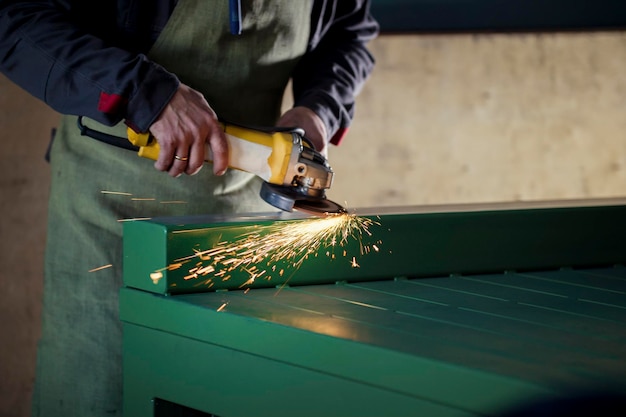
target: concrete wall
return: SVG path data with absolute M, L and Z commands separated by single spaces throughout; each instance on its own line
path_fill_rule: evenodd
M 57 115 L 9 82 L 6 78 L 0 75 L 0 417 L 24 417 L 28 416 L 35 362 L 35 346 L 39 333 L 39 322 L 48 189 L 50 176 L 47 164 L 44 158 L 52 128 L 56 125 Z
M 372 45 L 378 64 L 372 79 L 360 97 L 356 123 L 346 143 L 330 154 L 336 174 L 332 197 L 353 207 L 366 206 L 600 197 L 626 194 L 626 33 L 596 33 L 592 34 L 400 36 L 385 37 Z
M 371 45 L 378 62 L 374 75 L 358 99 L 357 120 L 342 146 L 331 149 L 330 158 L 337 178 L 329 196 L 351 208 L 384 206 L 610 197 L 626 196 L 626 32 L 586 34 L 442 35 L 424 36 L 411 35 L 383 36 Z M 0 417 L 27 417 L 34 370 L 35 345 L 38 335 L 49 170 L 43 158 L 51 128 L 56 124 L 57 115 L 0 76 L 0 279 Z

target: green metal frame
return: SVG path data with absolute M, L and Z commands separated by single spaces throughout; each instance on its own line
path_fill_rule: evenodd
M 189 254 L 189 250 L 241 234 L 267 224 L 308 221 L 299 216 L 282 216 L 166 218 L 124 224 L 125 286 L 120 293 L 120 315 L 124 330 L 124 415 L 136 417 L 155 416 L 155 398 L 221 417 L 266 416 L 336 417 L 390 416 L 480 416 L 503 415 L 535 401 L 573 398 L 597 390 L 614 390 L 620 395 L 626 373 L 626 276 L 625 257 L 626 206 L 614 201 L 598 205 L 558 207 L 436 209 L 362 214 L 381 224 L 371 228 L 371 242 L 380 242 L 380 251 L 359 257 L 357 269 L 347 261 L 363 242 L 352 241 L 343 249 L 349 254 L 332 260 L 321 252 L 310 256 L 291 276 L 253 283 L 250 291 L 240 288 L 246 273 L 211 288 L 184 280 L 182 268 L 166 272 L 155 285 L 148 275 Z
M 243 268 L 231 273 L 228 280 L 212 279 L 210 288 L 205 277 L 185 279 L 198 260 L 193 259 L 177 269 L 168 271 L 167 267 L 193 254 L 195 250 L 208 250 L 219 241 L 233 241 L 243 234 L 283 222 L 302 222 L 307 220 L 293 216 L 222 218 L 201 217 L 156 219 L 124 223 L 124 278 L 126 286 L 163 294 L 172 294 L 227 289 L 271 287 L 285 285 L 303 285 L 387 279 L 398 277 L 412 277 L 556 268 L 615 264 L 626 262 L 626 205 L 602 205 L 601 206 L 474 210 L 455 212 L 391 213 L 363 216 L 377 223 L 370 227 L 371 236 L 349 239 L 343 246 L 332 248 L 322 247 L 296 269 L 289 262 L 264 265 L 268 272 L 264 278 L 245 285 L 250 276 Z M 362 254 L 362 247 L 376 245 L 380 250 Z M 156 271 L 162 271 L 163 277 L 154 283 L 150 276 Z M 334 259 L 329 254 L 329 250 L 335 254 Z M 352 264 L 353 257 L 359 267 Z

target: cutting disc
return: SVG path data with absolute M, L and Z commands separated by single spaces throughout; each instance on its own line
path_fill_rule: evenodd
M 294 209 L 303 212 L 313 215 L 321 217 L 339 214 L 343 214 L 347 212 L 345 208 L 337 203 L 331 200 L 326 199 L 318 200 L 304 200 L 296 200 L 294 204 Z
M 338 204 L 325 198 L 317 198 L 303 195 L 294 190 L 289 187 L 281 186 L 264 182 L 261 188 L 260 195 L 265 201 L 273 206 L 285 211 L 291 211 L 295 210 L 316 216 L 323 217 L 331 215 L 346 213 L 345 208 Z

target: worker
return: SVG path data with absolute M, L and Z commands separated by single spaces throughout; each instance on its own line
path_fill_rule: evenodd
M 322 153 L 329 143 L 339 144 L 354 116 L 354 100 L 375 65 L 366 44 L 378 34 L 378 25 L 369 12 L 369 0 L 156 0 L 152 1 L 0 0 L 0 70 L 12 81 L 62 115 L 49 154 L 51 178 L 46 249 L 42 325 L 33 398 L 33 416 L 119 416 L 122 412 L 122 326 L 118 314 L 118 292 L 122 285 L 122 221 L 131 218 L 220 213 L 250 213 L 274 210 L 259 198 L 260 179 L 254 175 L 228 168 L 228 145 L 217 120 L 256 126 L 298 126 Z M 150 132 L 157 138 L 161 151 L 156 162 L 138 157 L 136 153 L 81 135 L 77 123 L 78 115 L 89 128 L 125 138 L 127 126 L 140 133 Z M 284 92 L 291 80 L 293 107 L 281 114 Z M 210 145 L 214 163 L 205 166 L 205 142 Z

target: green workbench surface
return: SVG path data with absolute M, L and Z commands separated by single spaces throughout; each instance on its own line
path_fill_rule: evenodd
M 555 396 L 577 396 L 580 392 L 623 388 L 626 375 L 626 268 L 621 266 L 461 275 L 414 279 L 400 278 L 389 280 L 224 291 L 168 296 L 125 287 L 121 293 L 121 317 L 124 323 L 125 415 L 138 417 L 152 415 L 154 397 L 223 417 L 253 416 L 460 416 L 479 415 L 500 416 L 517 407 Z

